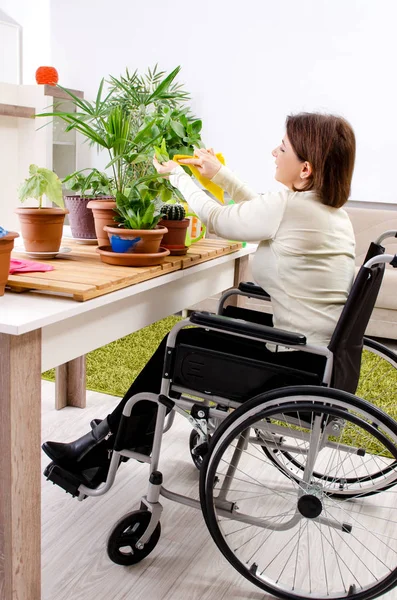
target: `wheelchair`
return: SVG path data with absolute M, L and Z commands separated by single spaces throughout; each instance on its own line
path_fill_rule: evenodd
M 213 540 L 224 556 L 239 573 L 262 590 L 282 599 L 342 599 L 371 600 L 391 590 L 397 584 L 397 552 L 395 485 L 397 481 L 397 423 L 371 400 L 371 390 L 365 399 L 354 395 L 359 379 L 362 348 L 383 365 L 374 364 L 370 376 L 376 383 L 385 363 L 393 369 L 397 363 L 396 355 L 377 342 L 363 337 L 379 291 L 386 263 L 397 267 L 397 256 L 386 254 L 381 242 L 397 233 L 388 231 L 370 246 L 364 264 L 359 270 L 328 347 L 309 345 L 303 335 L 270 327 L 267 314 L 225 305 L 227 298 L 234 294 L 269 300 L 265 291 L 251 283 L 244 283 L 222 295 L 217 313 L 195 312 L 175 325 L 168 336 L 160 394 L 138 393 L 127 401 L 116 437 L 106 481 L 92 489 L 73 481 L 55 465 L 46 473 L 47 477 L 81 500 L 106 493 L 114 483 L 120 461 L 132 458 L 150 464 L 148 491 L 141 499 L 140 508 L 124 516 L 114 527 L 108 539 L 107 549 L 110 559 L 119 565 L 133 565 L 146 558 L 160 538 L 161 496 L 200 510 Z M 173 492 L 164 487 L 160 463 L 162 435 L 171 429 L 176 412 L 182 414 L 191 423 L 190 451 L 199 473 L 200 500 Z M 188 325 L 248 340 L 252 344 L 273 344 L 279 350 L 308 353 L 315 366 L 312 370 L 300 372 L 281 363 L 282 352 L 275 352 L 271 362 L 244 357 L 178 342 L 178 333 Z M 131 450 L 125 440 L 125 433 L 134 405 L 143 400 L 154 403 L 157 409 L 156 422 L 151 457 Z M 248 393 L 251 387 L 256 393 L 242 402 L 241 389 Z M 285 386 L 279 382 L 293 380 L 299 383 Z M 266 391 L 257 393 L 263 383 Z

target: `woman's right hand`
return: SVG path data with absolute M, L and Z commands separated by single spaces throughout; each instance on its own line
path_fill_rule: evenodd
M 194 165 L 198 170 L 200 174 L 208 179 L 212 179 L 218 172 L 221 168 L 222 164 L 215 155 L 213 149 L 196 149 L 192 158 L 181 159 L 177 162 L 180 164 L 190 165 Z

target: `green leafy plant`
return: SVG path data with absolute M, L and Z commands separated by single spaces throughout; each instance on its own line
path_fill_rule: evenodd
M 123 107 L 130 115 L 132 134 L 136 134 L 135 141 L 141 145 L 139 154 L 134 153 L 129 157 L 131 178 L 138 178 L 154 172 L 152 161 L 154 151 L 161 162 L 171 159 L 175 154 L 186 154 L 193 155 L 195 147 L 202 147 L 201 135 L 202 121 L 194 116 L 186 104 L 190 99 L 189 94 L 175 81 L 180 71 L 179 66 L 168 75 L 163 71 L 158 71 L 157 64 L 151 71 L 150 67 L 144 75 L 139 75 L 136 70 L 132 75 L 127 69 L 124 76 L 110 78 L 112 96 L 111 102 Z M 175 195 L 182 201 L 182 196 L 178 191 L 173 189 L 167 179 L 163 178 L 158 188 L 161 199 L 168 202 Z
M 170 160 L 170 158 L 167 149 L 165 139 L 163 138 L 161 142 L 161 145 L 159 146 L 154 145 L 155 155 L 158 161 L 161 162 L 165 162 L 169 160 Z
M 25 180 L 19 190 L 19 198 L 22 203 L 28 199 L 36 199 L 39 203 L 39 209 L 42 208 L 43 195 L 45 195 L 49 200 L 60 208 L 64 208 L 64 203 L 62 193 L 62 183 L 58 176 L 51 170 L 44 168 L 39 168 L 37 165 L 31 164 L 29 168 L 30 177 Z
M 162 217 L 160 210 L 162 203 L 161 199 L 157 197 L 157 189 L 151 185 L 154 181 L 152 175 L 135 181 L 129 191 L 129 195 L 119 194 L 116 197 L 116 211 L 118 215 L 115 219 L 123 228 L 130 229 L 154 229 Z
M 126 71 L 125 75 L 118 78 L 111 76 L 109 82 L 110 88 L 104 92 L 105 82 L 104 78 L 100 83 L 95 101 L 89 101 L 78 97 L 71 91 L 59 86 L 74 106 L 75 111 L 62 111 L 62 104 L 57 105 L 54 112 L 40 113 L 38 117 L 56 117 L 65 121 L 65 132 L 76 130 L 85 137 L 88 142 L 108 152 L 109 161 L 105 168 L 112 170 L 113 191 L 120 210 L 125 210 L 125 199 L 130 198 L 130 190 L 134 190 L 134 204 L 135 208 L 138 190 L 144 190 L 142 199 L 142 215 L 147 213 L 148 190 L 142 187 L 148 176 L 150 180 L 150 194 L 152 203 L 157 198 L 164 202 L 170 201 L 174 195 L 182 199 L 181 193 L 173 189 L 167 178 L 159 177 L 152 164 L 154 149 L 163 147 L 171 158 L 178 153 L 193 154 L 194 146 L 202 146 L 200 134 L 202 125 L 201 120 L 191 115 L 186 103 L 190 98 L 182 86 L 175 81 L 180 71 L 179 66 L 167 75 L 164 71 L 158 71 L 157 66 L 143 75 Z M 72 185 L 80 185 L 76 179 Z
M 97 93 L 96 100 L 92 102 L 79 98 L 72 92 L 59 86 L 70 98 L 76 109 L 76 112 L 65 112 L 59 111 L 39 114 L 38 117 L 45 116 L 56 116 L 64 121 L 66 125 L 65 131 L 75 130 L 82 134 L 89 142 L 108 152 L 110 161 L 105 168 L 112 169 L 115 190 L 122 193 L 130 180 L 128 159 L 136 148 L 136 144 L 130 133 L 130 122 L 129 115 L 123 111 L 122 107 L 109 104 L 110 92 L 103 98 L 104 79 L 102 80 Z
M 112 195 L 112 180 L 107 175 L 107 174 L 96 169 L 84 169 L 72 173 L 62 180 L 62 183 L 65 184 L 66 188 L 72 191 L 79 192 L 82 197 L 95 197 L 104 195 L 108 196 Z M 88 175 L 83 173 L 89 171 Z

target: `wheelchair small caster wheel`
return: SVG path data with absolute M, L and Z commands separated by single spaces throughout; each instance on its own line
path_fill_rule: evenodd
M 191 457 L 194 464 L 198 470 L 200 470 L 204 460 L 205 455 L 208 453 L 208 443 L 205 443 L 198 445 L 198 440 L 199 436 L 198 432 L 194 429 L 192 429 L 189 439 L 189 445 Z M 208 442 L 210 441 L 210 436 L 208 436 Z
M 135 564 L 144 559 L 155 547 L 159 539 L 161 531 L 160 521 L 148 541 L 142 548 L 138 548 L 136 544 L 147 528 L 150 521 L 151 513 L 146 510 L 137 510 L 126 515 L 115 525 L 108 539 L 107 548 L 107 552 L 110 559 L 115 563 L 119 565 L 127 566 Z

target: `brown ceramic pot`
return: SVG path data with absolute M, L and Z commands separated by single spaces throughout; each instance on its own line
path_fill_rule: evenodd
M 10 258 L 11 252 L 14 246 L 14 239 L 20 236 L 15 232 L 8 232 L 6 235 L 0 238 L 0 296 L 4 295 L 5 286 L 9 276 Z
M 157 225 L 156 228 L 150 230 L 124 229 L 117 227 L 104 226 L 104 229 L 108 235 L 107 245 L 110 240 L 112 235 L 116 235 L 123 239 L 133 239 L 139 236 L 141 239 L 138 243 L 134 245 L 134 252 L 142 254 L 145 253 L 158 253 L 163 236 L 168 232 L 167 228 Z
M 167 228 L 167 233 L 165 234 L 161 243 L 163 247 L 170 249 L 172 255 L 174 249 L 180 249 L 185 248 L 186 233 L 188 226 L 189 228 L 190 220 L 186 218 L 182 220 L 178 220 L 163 219 L 159 222 L 159 226 L 163 226 Z
M 21 231 L 24 242 L 25 250 L 29 252 L 58 252 L 61 244 L 64 220 L 68 210 L 59 208 L 19 208 L 15 210 L 19 217 L 21 226 Z
M 108 245 L 108 237 L 104 230 L 104 226 L 115 226 L 114 218 L 118 214 L 115 209 L 117 204 L 114 200 L 97 199 L 88 201 L 87 207 L 92 210 L 94 216 L 96 237 L 98 241 L 99 246 Z

